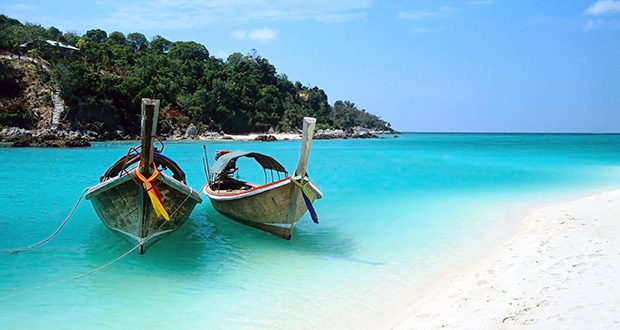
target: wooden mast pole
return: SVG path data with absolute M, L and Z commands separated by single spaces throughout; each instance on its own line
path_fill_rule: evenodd
M 151 168 L 153 161 L 153 136 L 155 135 L 160 104 L 159 99 L 153 99 L 143 98 L 141 104 L 141 149 L 140 161 L 141 167 L 140 172 L 146 177 L 150 177 L 149 169 Z M 139 215 L 141 223 L 141 239 L 144 240 L 148 234 L 148 216 L 151 207 L 147 201 L 148 199 L 147 192 L 142 189 L 139 195 Z M 144 253 L 146 246 L 142 245 L 139 250 L 140 255 Z
M 312 117 L 304 117 L 303 122 L 302 144 L 301 146 L 299 160 L 295 171 L 293 174 L 293 179 L 299 176 L 299 183 L 304 184 L 307 167 L 316 121 L 316 119 Z M 297 203 L 301 192 L 301 188 L 294 184 L 292 185 L 291 200 L 287 222 L 290 226 L 286 231 L 283 238 L 289 240 L 290 240 L 295 226 L 295 219 L 297 208 Z
M 142 172 L 145 175 L 149 174 L 149 169 L 153 161 L 153 136 L 155 135 L 158 117 L 160 102 L 158 99 L 152 99 L 142 98 L 141 115 L 141 156 L 140 160 L 143 167 Z

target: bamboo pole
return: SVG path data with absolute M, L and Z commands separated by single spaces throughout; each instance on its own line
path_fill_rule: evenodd
M 301 146 L 299 160 L 295 171 L 293 174 L 293 178 L 299 177 L 302 185 L 304 181 L 307 169 L 307 165 L 316 122 L 316 119 L 312 117 L 304 117 L 303 122 L 302 144 Z M 285 239 L 290 240 L 296 223 L 295 218 L 297 207 L 298 196 L 300 195 L 301 191 L 300 187 L 292 183 L 291 202 L 287 222 L 290 226 L 285 234 Z

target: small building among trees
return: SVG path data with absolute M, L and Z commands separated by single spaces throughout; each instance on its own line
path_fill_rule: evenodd
M 36 39 L 36 40 L 18 45 L 24 52 L 34 56 L 32 57 L 39 57 L 45 54 L 50 53 L 55 53 L 61 57 L 68 58 L 73 58 L 75 52 L 79 51 L 79 48 L 58 41 L 50 40 Z

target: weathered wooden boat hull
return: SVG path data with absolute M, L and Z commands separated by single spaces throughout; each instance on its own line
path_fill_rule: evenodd
M 157 216 L 145 191 L 135 183 L 132 178 L 136 174 L 130 173 L 107 180 L 89 189 L 85 197 L 90 200 L 95 211 L 104 225 L 124 238 L 136 244 L 142 244 L 140 253 L 143 253 L 148 246 L 165 237 L 181 227 L 186 221 L 196 205 L 202 201 L 198 193 L 191 188 L 182 183 L 177 181 L 162 173 L 162 180 L 157 182 L 157 187 L 160 191 L 164 207 L 170 215 L 169 221 Z
M 289 213 L 294 185 L 289 178 L 266 185 L 257 187 L 247 191 L 239 192 L 213 191 L 207 184 L 203 189 L 203 193 L 208 196 L 213 206 L 217 211 L 231 219 L 241 223 L 270 233 L 282 238 L 290 239 L 291 232 L 290 228 L 296 224 L 308 210 L 306 206 L 300 190 L 296 195 L 297 201 L 291 223 L 289 219 Z M 317 186 L 310 182 L 306 186 L 310 202 L 322 198 L 322 193 Z

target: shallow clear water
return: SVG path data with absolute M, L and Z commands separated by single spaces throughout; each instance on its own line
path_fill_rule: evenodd
M 97 183 L 104 170 L 136 143 L 97 143 L 87 149 L 22 149 L 0 148 L 0 167 L 3 188 L 0 193 L 0 329 L 105 328 L 285 329 L 362 327 L 401 300 L 411 296 L 442 271 L 475 259 L 482 251 L 491 250 L 512 233 L 522 213 L 533 207 L 620 187 L 620 135 L 452 134 L 405 134 L 372 140 L 314 140 L 308 171 L 325 196 L 314 204 L 321 222 L 315 225 L 306 214 L 289 242 L 230 221 L 215 212 L 207 199 L 197 206 L 186 226 L 153 246 L 144 255 L 132 254 L 103 270 L 77 280 L 71 279 L 107 263 L 134 247 L 113 234 L 101 224 L 89 202 L 83 200 L 66 226 L 54 239 L 34 249 L 11 254 L 8 250 L 30 245 L 50 235 L 65 218 L 84 189 Z M 299 152 L 299 141 L 267 142 L 208 142 L 209 156 L 217 149 L 255 150 L 271 155 L 293 171 Z M 186 171 L 189 185 L 199 190 L 205 183 L 201 160 L 202 142 L 168 142 L 164 153 L 175 160 Z M 241 173 L 261 182 L 263 176 L 249 170 Z

